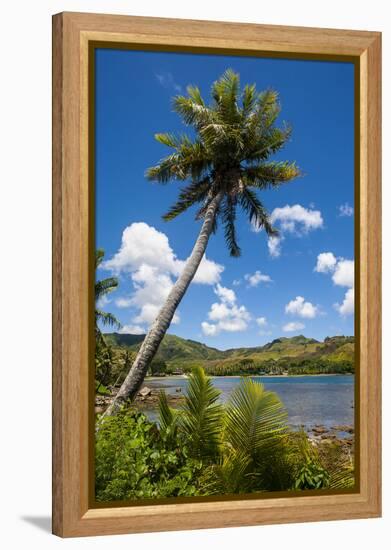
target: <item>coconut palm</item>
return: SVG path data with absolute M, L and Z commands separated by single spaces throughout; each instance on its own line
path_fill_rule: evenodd
M 259 93 L 254 85 L 247 85 L 240 91 L 239 75 L 228 69 L 211 87 L 212 102 L 207 106 L 196 86 L 187 86 L 187 96 L 175 96 L 173 103 L 174 110 L 180 115 L 185 125 L 191 126 L 195 133 L 194 140 L 187 136 L 168 133 L 154 135 L 158 142 L 172 149 L 172 153 L 147 171 L 147 179 L 163 184 L 173 181 L 187 181 L 179 193 L 178 200 L 163 217 L 167 222 L 197 204 L 196 220 L 202 220 L 200 232 L 187 262 L 145 338 L 133 364 L 118 393 L 105 413 L 114 414 L 124 401 L 135 396 L 143 381 L 150 363 L 156 352 L 187 289 L 194 277 L 205 253 L 209 238 L 217 229 L 219 222 L 222 226 L 226 242 L 231 256 L 238 257 L 241 253 L 236 234 L 235 219 L 239 208 L 246 214 L 251 224 L 258 229 L 263 228 L 268 236 L 275 236 L 278 232 L 272 227 L 267 210 L 257 195 L 257 191 L 276 188 L 296 178 L 301 173 L 294 162 L 268 160 L 282 148 L 291 135 L 291 127 L 284 125 L 280 128 L 275 125 L 280 109 L 277 92 L 270 90 Z
M 114 277 L 111 277 L 100 280 L 96 280 L 95 285 L 95 299 L 96 303 L 118 287 L 118 279 Z M 121 325 L 119 321 L 113 314 L 102 310 L 96 306 L 95 311 L 96 330 L 99 332 L 98 323 L 100 322 L 104 325 L 114 326 L 120 329 Z M 97 249 L 95 253 L 95 271 L 102 262 L 104 257 L 104 249 Z
M 101 310 L 97 305 L 102 298 L 117 288 L 118 284 L 118 280 L 114 277 L 104 279 L 95 281 L 95 375 L 97 380 L 96 393 L 98 393 L 102 385 L 105 385 L 112 367 L 113 359 L 111 347 L 107 345 L 104 337 L 99 327 L 99 321 L 104 325 L 114 326 L 119 328 L 121 325 L 117 318 L 111 313 Z M 95 271 L 102 262 L 104 257 L 104 249 L 97 249 L 95 252 Z

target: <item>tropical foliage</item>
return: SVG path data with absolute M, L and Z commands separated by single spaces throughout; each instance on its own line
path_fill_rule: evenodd
M 97 305 L 95 311 L 96 325 L 97 327 L 99 322 L 105 325 L 113 326 L 117 328 L 121 327 L 120 323 L 114 315 L 99 308 L 99 304 L 107 295 L 118 287 L 118 279 L 115 277 L 110 277 L 100 280 L 96 280 L 95 285 L 95 301 Z M 95 269 L 96 271 L 101 264 L 104 257 L 104 249 L 98 249 L 95 253 Z
M 354 480 L 352 464 L 332 443 L 320 451 L 310 443 L 304 433 L 291 431 L 287 424 L 286 410 L 277 395 L 264 389 L 263 384 L 244 378 L 224 406 L 219 401 L 219 392 L 202 369 L 196 368 L 189 377 L 187 395 L 181 408 L 176 410 L 169 407 L 165 393 L 160 393 L 158 425 L 153 423 L 133 408 L 122 408 L 118 415 L 105 417 L 96 436 L 96 498 L 101 501 L 159 497 L 231 494 L 270 491 L 327 488 L 344 488 L 352 486 Z
M 99 327 L 100 324 L 113 327 L 120 328 L 121 324 L 113 314 L 105 311 L 100 308 L 100 304 L 107 296 L 111 292 L 115 290 L 118 286 L 118 280 L 114 277 L 111 277 L 95 281 L 95 364 L 96 392 L 101 393 L 104 388 L 109 384 L 113 371 L 114 352 L 111 346 L 107 342 Z M 104 249 L 99 249 L 95 251 L 95 271 L 101 264 L 104 257 Z M 104 390 L 103 393 L 109 393 Z

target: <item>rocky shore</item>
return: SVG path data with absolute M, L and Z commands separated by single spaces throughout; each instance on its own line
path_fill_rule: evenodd
M 354 427 L 351 425 L 336 425 L 328 427 L 322 424 L 316 424 L 309 427 L 305 426 L 301 426 L 306 432 L 312 444 L 318 447 L 323 447 L 334 444 L 339 446 L 343 452 L 350 456 L 354 455 Z M 138 393 L 134 401 L 134 405 L 141 410 L 156 410 L 158 404 L 161 388 L 157 387 L 150 387 L 145 384 Z M 175 393 L 166 393 L 166 397 L 170 406 L 176 408 L 184 401 L 184 395 L 181 388 L 177 387 Z M 113 397 L 109 395 L 98 395 L 95 399 L 95 413 L 103 413 Z M 298 426 L 294 426 L 293 429 L 298 429 Z
M 154 408 L 158 405 L 160 389 L 155 388 L 151 388 L 145 385 L 138 393 L 134 401 L 135 406 L 141 410 Z M 97 395 L 95 398 L 95 413 L 102 413 L 109 404 L 112 398 L 112 395 Z M 174 408 L 178 406 L 183 400 L 184 396 L 180 388 L 178 388 L 175 394 L 166 394 L 168 404 Z
M 354 428 L 350 425 L 337 425 L 329 427 L 319 424 L 313 426 L 306 429 L 307 435 L 313 445 L 321 449 L 325 449 L 329 445 L 338 446 L 344 454 L 352 459 L 354 455 Z

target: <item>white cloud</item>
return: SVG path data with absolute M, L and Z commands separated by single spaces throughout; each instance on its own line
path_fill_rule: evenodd
M 323 253 L 318 255 L 317 264 L 315 271 L 326 273 L 332 273 L 331 277 L 334 284 L 338 286 L 347 287 L 348 289 L 345 294 L 342 304 L 335 304 L 335 308 L 343 316 L 354 314 L 354 261 L 341 258 L 336 259 L 334 255 L 330 252 L 328 253 Z
M 214 291 L 219 298 L 220 298 L 222 302 L 227 303 L 234 303 L 236 300 L 236 296 L 235 292 L 231 289 L 224 287 L 219 284 L 218 283 Z
M 324 273 L 330 272 L 334 271 L 337 261 L 333 253 L 329 252 L 325 252 L 318 255 L 317 260 L 317 264 L 314 270 L 317 272 Z
M 178 259 L 171 247 L 167 236 L 153 227 L 143 222 L 132 224 L 125 229 L 122 235 L 121 247 L 113 257 L 102 264 L 102 268 L 112 271 L 116 275 L 129 274 L 133 285 L 132 295 L 119 297 L 116 301 L 116 305 L 121 308 L 130 307 L 137 311 L 132 320 L 134 324 L 149 325 L 153 322 L 174 284 L 175 279 L 180 275 L 185 266 L 185 261 Z M 218 283 L 224 267 L 204 257 L 193 280 L 194 283 L 211 285 Z M 172 320 L 174 324 L 179 322 L 179 315 L 177 312 Z
M 214 324 L 211 324 L 205 321 L 201 323 L 202 330 L 204 335 L 209 336 L 215 336 L 218 332 L 218 326 Z
M 232 283 L 233 286 L 237 286 L 241 285 L 241 280 L 239 279 L 234 279 Z
M 291 206 L 287 205 L 281 208 L 275 208 L 270 217 L 272 223 L 280 222 L 281 230 L 283 232 L 302 234 L 308 233 L 311 230 L 317 229 L 323 227 L 323 219 L 320 211 L 318 210 L 307 209 L 299 204 Z
M 145 334 L 145 330 L 141 326 L 137 325 L 125 325 L 120 328 L 119 333 L 124 334 L 134 334 L 138 335 Z
M 182 90 L 182 86 L 176 82 L 171 72 L 163 72 L 155 75 L 158 81 L 164 88 L 168 89 L 172 89 L 176 92 L 180 93 Z
M 353 287 L 354 283 L 354 261 L 351 260 L 339 259 L 334 272 L 332 276 L 332 279 L 335 285 L 349 287 Z
M 271 214 L 270 219 L 271 223 L 277 226 L 280 232 L 279 236 L 268 237 L 268 243 L 269 253 L 271 257 L 276 258 L 281 255 L 281 245 L 287 233 L 299 237 L 308 234 L 309 232 L 323 227 L 323 219 L 320 211 L 309 208 L 308 209 L 299 204 L 291 205 L 287 205 L 283 207 L 275 208 Z
M 132 299 L 128 297 L 120 297 L 115 300 L 115 305 L 119 308 L 127 308 L 131 306 L 132 304 Z
M 268 247 L 269 253 L 271 257 L 276 258 L 280 256 L 281 254 L 281 241 L 284 239 L 281 237 L 273 236 L 268 238 Z
M 265 283 L 272 282 L 271 276 L 263 274 L 258 270 L 253 274 L 246 274 L 244 277 L 245 279 L 248 283 L 250 287 L 254 287 L 258 286 L 261 282 Z
M 311 303 L 306 301 L 302 296 L 297 296 L 294 300 L 290 301 L 285 307 L 285 312 L 293 315 L 297 315 L 304 318 L 314 318 L 319 313 L 318 308 Z
M 214 336 L 222 332 L 240 332 L 246 330 L 251 317 L 245 306 L 238 306 L 236 303 L 236 296 L 234 290 L 221 286 L 219 283 L 214 290 L 216 295 L 220 298 L 220 302 L 213 303 L 208 314 L 208 318 L 212 323 L 205 321 L 200 324 L 204 335 L 209 336 Z
M 338 208 L 340 217 L 351 217 L 354 213 L 354 208 L 351 206 L 346 202 L 346 203 L 339 206 Z
M 282 327 L 282 330 L 285 332 L 295 332 L 301 330 L 305 328 L 305 326 L 303 323 L 299 322 L 289 322 Z
M 338 312 L 343 316 L 345 316 L 350 315 L 354 313 L 354 288 L 349 288 L 346 293 L 343 301 L 342 304 L 335 304 L 335 306 Z
M 96 304 L 98 308 L 103 308 L 108 305 L 111 301 L 107 296 L 108 295 L 102 295 L 99 299 Z
M 265 328 L 269 325 L 268 324 L 266 317 L 260 317 L 256 319 L 257 326 L 258 325 L 260 328 L 258 334 L 262 336 L 271 335 L 272 333 L 271 329 L 270 331 Z

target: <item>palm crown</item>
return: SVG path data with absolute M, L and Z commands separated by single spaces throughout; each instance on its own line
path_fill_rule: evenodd
M 173 152 L 147 171 L 147 178 L 164 184 L 171 180 L 190 181 L 180 192 L 177 201 L 162 218 L 171 220 L 194 205 L 199 204 L 196 219 L 203 218 L 211 201 L 219 197 L 213 230 L 216 231 L 218 222 L 222 223 L 228 248 L 232 256 L 240 256 L 235 227 L 236 212 L 238 205 L 256 228 L 263 228 L 270 237 L 278 232 L 273 228 L 267 211 L 255 191 L 276 187 L 291 180 L 301 174 L 295 163 L 268 160 L 270 156 L 279 151 L 290 137 L 291 129 L 288 125 L 274 126 L 280 111 L 277 91 L 269 90 L 259 93 L 254 85 L 246 85 L 241 92 L 239 75 L 229 69 L 211 86 L 212 103 L 206 105 L 197 86 L 187 86 L 188 97 L 176 96 L 173 103 L 174 109 L 181 117 L 185 124 L 194 128 L 196 137 L 192 140 L 186 135 L 176 135 L 168 133 L 154 135 L 157 141 L 172 148 Z

